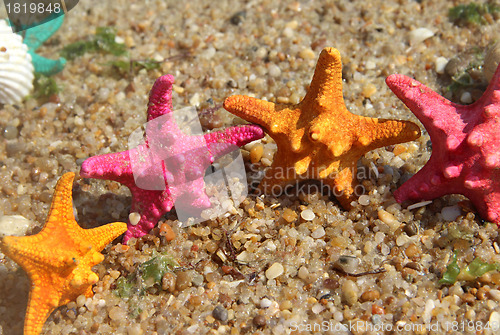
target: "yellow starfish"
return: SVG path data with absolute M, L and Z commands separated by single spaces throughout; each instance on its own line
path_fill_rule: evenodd
M 38 234 L 23 237 L 7 236 L 0 241 L 0 247 L 3 252 L 21 266 L 29 275 L 31 282 L 31 288 L 24 327 L 24 335 L 36 335 L 41 332 L 44 322 L 54 309 L 76 299 L 80 294 L 89 297 L 93 295 L 91 286 L 97 282 L 99 278 L 95 273 L 91 271 L 91 267 L 101 262 L 104 258 L 100 251 L 111 241 L 126 231 L 127 227 L 125 223 L 121 222 L 112 223 L 93 229 L 82 229 L 75 221 L 72 204 L 72 188 L 74 173 L 66 173 L 61 177 L 56 186 L 49 215 L 43 228 Z
M 286 185 L 298 179 L 320 179 L 338 199 L 344 208 L 349 209 L 354 198 L 354 189 L 356 185 L 356 165 L 359 158 L 368 151 L 389 145 L 414 140 L 420 136 L 420 128 L 412 122 L 371 118 L 356 115 L 349 112 L 345 106 L 342 93 L 342 66 L 339 51 L 334 48 L 325 48 L 320 55 L 310 87 L 304 99 L 297 105 L 281 105 L 241 95 L 229 96 L 224 103 L 224 109 L 248 121 L 261 125 L 276 142 L 278 149 L 271 167 L 267 171 L 259 186 L 259 190 L 267 194 L 276 194 L 283 190 Z

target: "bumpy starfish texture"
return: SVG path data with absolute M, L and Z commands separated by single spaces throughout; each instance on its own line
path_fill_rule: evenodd
M 25 321 L 24 330 L 24 335 L 35 335 L 41 332 L 44 322 L 54 309 L 76 299 L 80 294 L 90 298 L 93 294 L 91 287 L 99 278 L 95 273 L 91 271 L 91 267 L 101 262 L 104 258 L 100 251 L 114 239 L 126 231 L 126 223 L 116 222 L 92 229 L 82 229 L 76 222 L 73 214 L 72 197 L 72 185 L 75 173 L 65 173 L 58 182 L 54 194 L 50 211 L 44 227 L 38 234 L 23 237 L 11 236 L 4 237 L 0 242 L 2 252 L 19 264 L 29 275 L 31 282 L 31 288 Z
M 173 76 L 165 75 L 156 80 L 150 94 L 145 138 L 143 143 L 132 149 L 123 152 L 107 154 L 89 158 L 82 163 L 81 173 L 82 177 L 113 180 L 121 183 L 129 188 L 132 194 L 131 212 L 140 213 L 140 221 L 135 225 L 129 222 L 124 242 L 128 241 L 131 237 L 139 237 L 148 233 L 157 223 L 161 216 L 171 210 L 175 202 L 177 210 L 181 209 L 197 216 L 202 210 L 210 207 L 210 201 L 205 191 L 204 177 L 205 171 L 216 159 L 247 143 L 261 138 L 265 135 L 260 127 L 253 125 L 231 127 L 227 129 L 202 135 L 189 135 L 180 130 L 172 115 L 172 92 Z
M 44 23 L 27 29 L 24 32 L 23 42 L 28 46 L 29 50 L 28 51 L 32 58 L 32 62 L 36 73 L 40 73 L 47 76 L 53 75 L 61 71 L 64 67 L 66 63 L 66 58 L 61 57 L 57 60 L 48 59 L 37 54 L 36 50 L 60 28 L 64 20 L 64 15 L 55 16 L 54 14 L 55 18 Z
M 271 167 L 267 170 L 258 190 L 267 194 L 277 194 L 296 179 L 319 179 L 331 190 L 344 208 L 348 209 L 355 198 L 356 176 L 356 165 L 359 158 L 365 153 L 373 149 L 416 139 L 420 134 L 419 127 L 412 122 L 371 118 L 355 115 L 349 112 L 344 103 L 342 92 L 342 68 L 340 55 L 337 49 L 327 48 L 321 52 L 309 90 L 303 100 L 297 105 L 280 105 L 241 95 L 229 96 L 224 103 L 224 107 L 230 112 L 246 120 L 261 125 L 275 141 L 278 149 Z
M 429 133 L 432 143 L 432 154 L 426 165 L 393 193 L 398 203 L 407 200 L 431 200 L 447 194 L 461 194 L 469 198 L 484 219 L 500 224 L 500 67 L 498 67 L 487 89 L 480 99 L 470 105 L 460 105 L 451 102 L 431 90 L 416 80 L 397 74 L 389 76 L 386 80 L 388 86 L 420 120 Z

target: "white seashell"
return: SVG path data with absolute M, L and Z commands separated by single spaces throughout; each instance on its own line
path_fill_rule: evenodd
M 28 48 L 22 41 L 22 37 L 14 33 L 4 20 L 0 20 L 0 103 L 7 104 L 11 104 L 20 102 L 26 96 L 30 93 L 33 88 L 34 70 L 30 54 L 28 52 Z

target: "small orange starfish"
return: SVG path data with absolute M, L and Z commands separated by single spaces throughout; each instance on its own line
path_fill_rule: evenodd
M 351 207 L 350 203 L 354 200 L 354 189 L 356 185 L 356 165 L 359 158 L 368 151 L 385 146 L 414 140 L 420 136 L 420 128 L 410 121 L 389 120 L 364 117 L 350 113 L 345 106 L 342 93 L 342 66 L 339 51 L 334 48 L 325 48 L 320 55 L 310 87 L 304 99 L 297 105 L 281 105 L 241 95 L 229 96 L 224 103 L 224 109 L 248 121 L 261 125 L 276 142 L 278 149 L 271 167 L 267 171 L 259 186 L 259 190 L 267 194 L 281 193 L 286 185 L 297 179 L 319 179 L 335 194 L 343 207 L 347 209 Z
M 82 229 L 75 221 L 72 204 L 72 188 L 74 173 L 66 173 L 61 177 L 56 186 L 49 215 L 43 228 L 37 235 L 19 237 L 8 236 L 0 240 L 0 247 L 3 252 L 21 266 L 29 275 L 31 282 L 31 288 L 24 327 L 24 335 L 36 335 L 41 332 L 44 322 L 54 309 L 76 299 L 80 295 L 93 296 L 91 286 L 97 282 L 99 278 L 95 273 L 91 271 L 91 267 L 101 262 L 105 258 L 100 252 L 108 243 L 126 231 L 127 227 L 125 223 L 117 222 L 92 229 Z

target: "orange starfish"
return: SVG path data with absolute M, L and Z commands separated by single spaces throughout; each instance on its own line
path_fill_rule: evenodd
M 24 335 L 35 335 L 41 332 L 44 322 L 54 309 L 76 299 L 80 294 L 89 297 L 93 295 L 91 286 L 97 282 L 99 278 L 95 273 L 91 271 L 91 267 L 101 262 L 105 258 L 100 252 L 107 244 L 127 230 L 126 223 L 116 222 L 92 229 L 82 229 L 76 222 L 73 214 L 72 199 L 72 185 L 75 173 L 65 173 L 57 183 L 49 215 L 43 228 L 38 234 L 23 237 L 7 236 L 1 240 L 0 247 L 3 252 L 21 266 L 29 275 L 31 282 L 31 289 L 24 327 Z
M 342 93 L 342 66 L 339 51 L 334 48 L 325 48 L 320 55 L 310 87 L 304 99 L 297 105 L 281 105 L 241 95 L 229 96 L 224 103 L 224 109 L 246 120 L 261 125 L 276 142 L 278 149 L 271 167 L 267 171 L 259 186 L 259 190 L 274 195 L 283 191 L 285 186 L 298 179 L 320 179 L 338 199 L 344 208 L 350 208 L 355 195 L 356 177 L 356 165 L 359 158 L 368 151 L 385 146 L 414 140 L 420 136 L 420 128 L 413 122 L 363 117 L 350 113 L 345 106 Z

